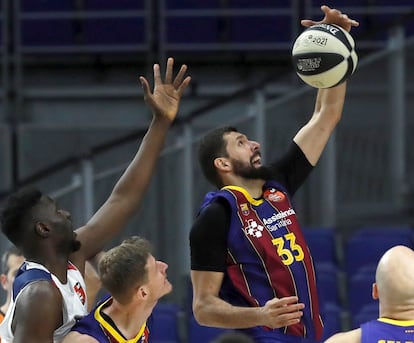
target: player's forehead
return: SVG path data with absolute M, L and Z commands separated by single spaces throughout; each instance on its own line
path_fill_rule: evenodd
M 156 265 L 156 261 L 155 257 L 151 254 L 150 253 L 147 259 L 147 266 L 148 270 L 150 270 L 154 269 Z
M 42 195 L 42 197 L 40 199 L 40 204 L 44 206 L 56 206 L 56 200 L 47 195 Z
M 225 135 L 225 139 L 229 142 L 233 142 L 241 140 L 246 140 L 248 139 L 246 135 L 242 133 L 236 131 L 233 131 L 229 132 Z

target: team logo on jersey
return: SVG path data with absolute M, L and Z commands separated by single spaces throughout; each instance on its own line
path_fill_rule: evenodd
M 246 216 L 249 215 L 249 208 L 247 204 L 248 203 L 243 203 L 240 205 L 240 209 L 242 213 L 242 214 Z
M 251 219 L 250 218 L 247 222 L 247 226 L 244 229 L 247 235 L 249 235 L 259 238 L 263 236 L 263 232 L 264 228 L 263 226 L 258 224 L 255 220 Z
M 271 189 L 267 189 L 264 193 L 264 198 L 270 200 L 268 201 L 278 202 L 282 201 L 285 199 L 285 195 L 281 192 L 277 190 L 274 188 L 269 188 Z
M 86 295 L 84 290 L 79 282 L 77 282 L 74 286 L 74 290 L 78 296 L 82 304 L 84 305 L 86 301 Z

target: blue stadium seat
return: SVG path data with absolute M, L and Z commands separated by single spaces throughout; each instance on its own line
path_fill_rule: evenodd
M 202 326 L 197 323 L 194 317 L 190 314 L 188 322 L 188 343 L 208 343 L 225 332 L 231 331 L 226 329 L 217 328 Z
M 285 7 L 290 8 L 291 6 L 291 0 L 280 0 L 276 1 L 272 0 L 253 0 L 255 1 L 249 0 L 230 0 L 230 7 L 235 8 L 283 8 Z
M 166 31 L 168 43 L 217 43 L 219 40 L 219 20 L 215 17 L 176 17 L 172 18 L 168 18 Z
M 322 5 L 326 5 L 332 8 L 336 8 L 340 10 L 344 7 L 354 6 L 362 6 L 360 7 L 367 6 L 360 0 L 312 0 L 312 6 L 318 8 Z
M 229 41 L 237 43 L 267 43 L 288 42 L 292 42 L 291 20 L 290 16 L 237 16 L 229 18 Z
M 339 287 L 338 276 L 339 270 L 336 266 L 331 263 L 321 263 L 315 266 L 317 285 L 318 293 L 321 306 L 324 306 L 326 304 L 334 304 L 336 305 L 340 303 L 339 294 Z
M 58 18 L 54 19 L 21 19 L 21 42 L 23 46 L 31 47 L 42 46 L 69 46 L 75 44 L 77 26 L 73 19 L 65 18 Z M 23 0 L 20 5 L 22 14 L 27 13 L 53 12 L 62 13 L 72 12 L 75 9 L 73 0 L 39 0 L 35 1 L 27 0 Z
M 393 1 L 387 0 L 374 0 L 374 1 L 373 5 L 378 6 L 388 6 L 386 7 L 394 6 L 392 7 L 399 6 L 406 6 L 413 5 L 412 2 L 405 0 L 391 0 Z
M 354 275 L 349 279 L 348 288 L 348 292 L 349 312 L 352 317 L 356 316 L 362 309 L 364 306 L 372 304 L 378 304 L 377 300 L 372 299 L 372 285 L 375 281 L 375 266 L 369 267 L 367 266 Z
M 334 334 L 342 331 L 341 316 L 341 309 L 338 305 L 332 304 L 327 304 L 321 308 L 321 313 L 324 325 L 322 340 L 322 342 Z
M 335 230 L 332 228 L 324 228 L 304 227 L 303 232 L 304 236 L 312 255 L 315 264 L 329 262 L 327 263 L 337 264 L 336 247 L 336 239 Z
M 376 303 L 371 303 L 364 306 L 359 313 L 352 317 L 351 323 L 352 327 L 352 328 L 356 328 L 360 327 L 361 324 L 368 321 L 376 319 L 379 317 L 379 307 L 378 302 L 374 302 Z
M 30 0 L 21 0 L 20 3 L 21 10 L 24 12 L 38 12 L 61 11 L 70 11 L 74 9 L 75 1 L 73 0 L 34 0 L 36 1 Z
M 84 6 L 85 9 L 90 10 L 123 10 L 144 9 L 145 7 L 145 0 L 115 0 L 117 1 L 111 0 L 83 0 Z
M 75 44 L 76 32 L 76 28 L 73 20 L 69 19 L 46 19 L 44 20 L 24 20 L 21 24 L 21 41 L 23 46 L 69 46 Z
M 220 0 L 205 0 L 201 1 L 195 0 L 166 0 L 166 5 L 168 9 L 207 9 L 218 8 L 222 5 Z
M 407 22 L 405 26 L 406 30 L 405 34 L 408 36 L 413 36 L 414 34 L 414 20 L 411 20 Z
M 345 251 L 345 257 L 346 271 L 348 276 L 355 275 L 361 267 L 368 265 L 376 265 L 383 254 L 390 248 L 396 245 L 403 245 L 411 247 L 413 246 L 413 235 L 411 227 L 368 227 L 360 229 L 350 238 L 346 244 Z
M 178 315 L 180 310 L 178 306 L 175 304 L 158 303 L 154 309 L 152 315 L 152 329 L 150 335 L 150 339 L 152 343 L 178 343 L 181 341 L 179 336 L 178 329 Z
M 97 19 L 86 19 L 83 24 L 84 43 L 89 44 L 107 44 L 111 45 L 126 44 L 140 44 L 144 43 L 146 39 L 145 34 L 146 31 L 144 18 L 101 18 Z

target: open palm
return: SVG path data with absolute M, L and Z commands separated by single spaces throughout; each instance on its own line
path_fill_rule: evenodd
M 161 77 L 159 64 L 154 64 L 153 70 L 154 74 L 154 90 L 152 94 L 150 88 L 148 81 L 141 75 L 140 80 L 144 89 L 144 97 L 145 101 L 150 108 L 155 116 L 163 117 L 165 119 L 171 122 L 174 120 L 177 114 L 181 98 L 184 92 L 191 80 L 191 76 L 184 77 L 187 70 L 187 65 L 182 65 L 174 80 L 173 78 L 173 68 L 174 62 L 173 58 L 168 58 L 164 82 Z

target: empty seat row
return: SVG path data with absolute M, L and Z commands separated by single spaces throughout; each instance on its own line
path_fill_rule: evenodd
M 261 0 L 257 1 L 241 0 L 230 0 L 226 1 L 216 0 L 197 1 L 189 0 L 165 0 L 164 10 L 158 14 L 162 38 L 161 44 L 172 50 L 182 49 L 189 50 L 212 50 L 223 49 L 228 44 L 228 49 L 237 50 L 290 49 L 293 41 L 302 28 L 298 25 L 298 19 L 293 16 L 294 11 L 290 11 L 292 3 L 286 0 L 282 1 Z M 139 0 L 86 0 L 82 1 L 68 0 L 55 1 L 51 0 L 27 1 L 21 1 L 20 11 L 21 41 L 24 50 L 27 46 L 30 53 L 30 47 L 73 47 L 82 53 L 84 46 L 103 50 L 114 46 L 128 50 L 145 49 L 145 45 L 151 44 L 150 37 L 155 38 L 150 16 L 149 1 Z M 363 40 L 378 41 L 380 45 L 388 38 L 388 31 L 383 29 L 392 23 L 402 15 L 396 10 L 374 14 L 364 13 L 364 6 L 358 6 L 358 1 L 347 2 L 330 6 L 352 5 L 356 14 L 351 15 L 362 23 L 360 27 L 352 30 L 357 42 Z M 407 34 L 414 34 L 413 20 L 406 20 Z M 310 5 L 319 12 L 319 1 L 313 1 Z M 219 9 L 226 9 L 226 14 L 221 13 Z M 54 19 L 52 13 L 57 13 Z
M 376 318 L 378 314 L 378 302 L 372 298 L 372 285 L 375 281 L 376 267 L 382 255 L 393 246 L 402 245 L 413 248 L 413 229 L 407 226 L 389 227 L 363 227 L 356 230 L 346 242 L 341 241 L 332 228 L 304 228 L 304 235 L 314 260 L 321 306 L 340 306 L 350 314 L 352 328 L 358 327 L 361 322 Z
M 184 318 L 186 322 L 186 341 L 189 343 L 208 343 L 226 332 L 231 331 L 231 330 L 201 326 L 196 321 L 191 312 L 187 314 L 185 311 L 181 311 L 180 307 L 174 304 L 162 303 L 158 303 L 154 309 L 149 323 L 151 328 L 150 339 L 152 343 L 178 343 L 182 342 L 179 327 L 180 318 Z

